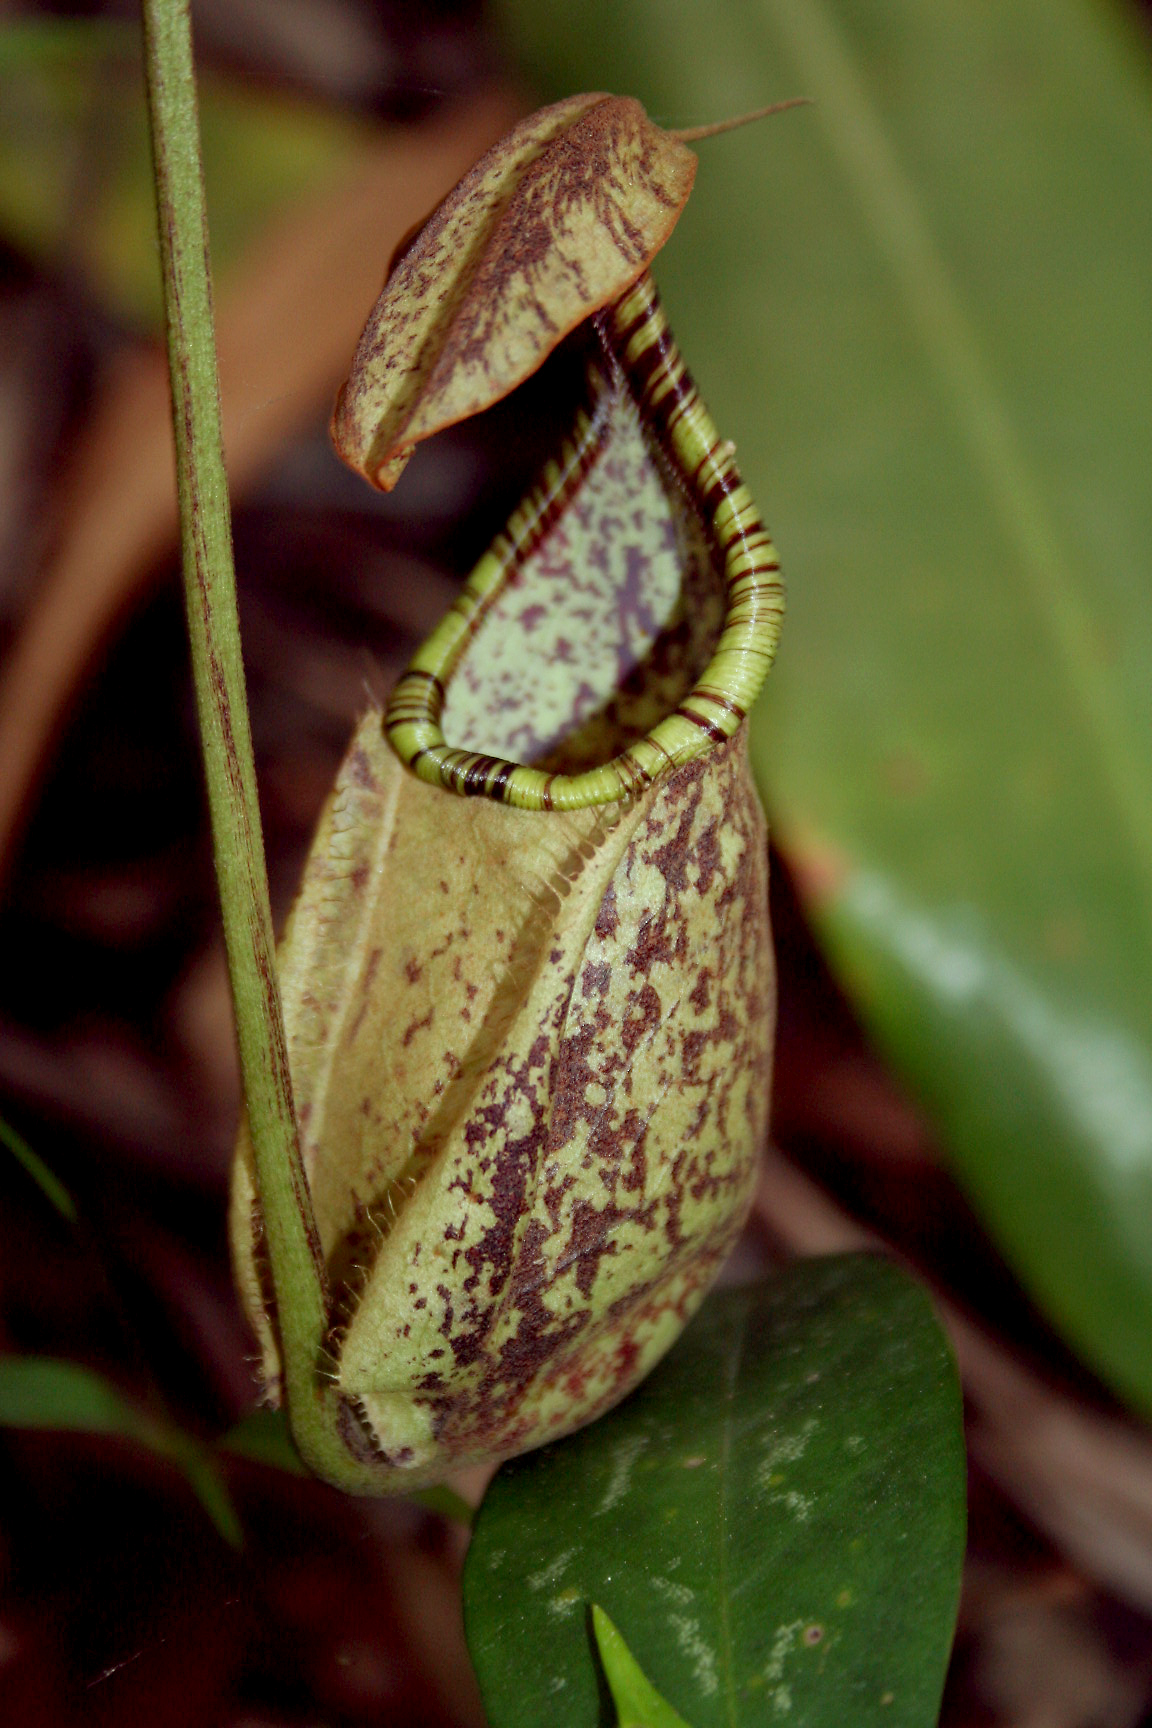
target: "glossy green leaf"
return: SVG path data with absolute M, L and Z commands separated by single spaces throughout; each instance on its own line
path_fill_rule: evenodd
M 771 814 L 841 977 L 899 1068 L 920 1093 L 987 1223 L 1039 1302 L 1100 1372 L 1137 1405 L 1152 1411 L 1152 489 L 1152 80 L 1136 13 L 1090 0 L 1024 0 L 1010 7 L 886 0 L 720 0 L 706 8 L 649 0 L 624 8 L 504 0 L 513 43 L 544 89 L 629 88 L 663 124 L 687 125 L 795 93 L 816 106 L 703 145 L 695 192 L 657 271 L 673 329 L 776 534 L 789 584 L 789 618 L 755 741 Z
M 217 1530 L 234 1547 L 243 1541 L 239 1522 L 215 1460 L 200 1442 L 166 1418 L 143 1409 L 99 1373 L 80 1364 L 48 1357 L 0 1357 L 0 1427 L 111 1435 L 141 1445 L 180 1468 Z
M 83 276 L 116 315 L 147 325 L 160 322 L 154 195 L 145 113 L 138 30 L 99 21 L 22 19 L 0 25 L 0 235 L 47 265 Z M 331 109 L 233 79 L 210 75 L 201 81 L 203 145 L 216 280 L 220 282 L 269 218 L 341 170 L 358 136 L 355 124 Z
M 548 1723 L 557 1728 L 592 1728 L 604 1718 L 589 1610 L 598 1603 L 622 1629 L 644 1676 L 694 1728 L 768 1721 L 786 1713 L 809 1728 L 926 1728 L 935 1721 L 956 1606 L 964 1533 L 964 1471 L 959 1392 L 950 1353 L 922 1291 L 890 1263 L 864 1256 L 802 1262 L 759 1286 L 715 1294 L 662 1365 L 626 1403 L 589 1430 L 502 1468 L 480 1509 L 465 1572 L 466 1631 L 492 1728 Z

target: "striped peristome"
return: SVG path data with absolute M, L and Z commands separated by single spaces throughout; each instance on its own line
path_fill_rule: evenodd
M 710 658 L 680 702 L 645 734 L 607 761 L 577 773 L 554 771 L 454 745 L 445 739 L 441 721 L 448 683 L 480 625 L 574 497 L 604 442 L 607 416 L 582 409 L 560 451 L 477 567 L 459 600 L 416 655 L 389 702 L 384 723 L 391 743 L 401 759 L 423 779 L 465 795 L 484 795 L 525 809 L 574 809 L 626 800 L 669 770 L 735 734 L 755 699 L 773 661 L 785 603 L 777 553 L 735 464 L 734 447 L 720 437 L 682 359 L 648 273 L 595 320 L 611 375 L 604 388 L 628 391 L 645 428 L 681 484 L 704 526 L 708 550 L 724 573 L 724 622 Z

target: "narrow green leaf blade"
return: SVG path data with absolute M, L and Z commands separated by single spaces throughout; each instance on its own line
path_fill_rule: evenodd
M 681 1716 L 662 1698 L 643 1673 L 616 1626 L 609 1617 L 596 1603 L 591 1608 L 592 1625 L 598 1651 L 618 1715 L 618 1728 L 688 1728 Z
M 180 1469 L 221 1536 L 234 1548 L 242 1544 L 242 1529 L 219 1469 L 207 1448 L 172 1422 L 144 1410 L 99 1373 L 80 1364 L 48 1357 L 0 1357 L 0 1426 L 115 1436 L 143 1446 Z
M 79 1364 L 47 1357 L 4 1357 L 0 1359 L 0 1425 L 27 1428 L 120 1435 L 140 1442 L 150 1435 L 152 1425 L 144 1413 L 102 1375 Z
M 929 1727 L 938 1708 L 957 1601 L 964 1534 L 964 1468 L 959 1391 L 950 1353 L 923 1292 L 892 1264 L 865 1256 L 803 1262 L 759 1286 L 714 1295 L 663 1364 L 630 1400 L 591 1429 L 505 1467 L 495 1479 L 478 1516 L 464 1576 L 468 1642 L 493 1728 L 518 1728 L 546 1719 L 558 1728 L 592 1728 L 600 1719 L 599 1682 L 591 1645 L 590 1608 L 596 1602 L 623 1628 L 642 1672 L 695 1728 L 762 1722 L 787 1709 L 808 1728 Z
M 624 9 L 503 0 L 516 45 L 549 89 L 630 88 L 667 124 L 691 124 L 799 93 L 816 106 L 703 145 L 695 192 L 657 274 L 685 356 L 775 532 L 790 587 L 787 627 L 753 744 L 771 815 L 842 979 L 893 1059 L 924 1100 L 981 1212 L 1032 1293 L 1085 1356 L 1131 1401 L 1152 1413 L 1152 677 L 1152 412 L 1152 76 L 1136 12 L 1118 4 L 1037 0 L 997 8 L 906 0 L 719 0 L 705 9 L 649 0 Z
M 7 1148 L 57 1211 L 71 1223 L 76 1219 L 75 1205 L 68 1191 L 45 1162 L 28 1144 L 21 1135 L 6 1122 L 0 1118 L 0 1143 Z
M 181 1435 L 175 1442 L 157 1449 L 178 1466 L 205 1512 L 221 1537 L 229 1546 L 238 1550 L 244 1546 L 243 1528 L 217 1461 L 210 1451 L 187 1436 Z

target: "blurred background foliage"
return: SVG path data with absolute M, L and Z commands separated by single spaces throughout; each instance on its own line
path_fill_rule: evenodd
M 158 332 L 161 313 L 146 116 L 140 100 L 141 72 L 138 30 L 130 23 L 51 24 L 30 20 L 13 22 L 0 40 L 0 74 L 4 96 L 0 119 L 0 230 L 14 247 L 60 274 L 88 283 L 109 315 L 149 335 Z M 331 176 L 346 161 L 358 130 L 354 115 L 225 73 L 205 76 L 201 93 L 205 175 L 215 194 L 210 219 L 214 271 L 222 284 L 258 227 Z
M 1133 18 L 1112 8 L 1041 0 L 998 9 L 832 0 L 732 0 L 704 11 L 665 0 L 642 6 L 571 9 L 508 1 L 515 42 L 550 91 L 633 82 L 652 111 L 686 122 L 802 92 L 815 107 L 705 147 L 694 201 L 659 273 L 672 321 L 783 545 L 792 601 L 786 642 L 760 718 L 757 765 L 778 835 L 845 986 L 930 1111 L 969 1190 L 1031 1291 L 1098 1369 L 1145 1411 L 1152 1410 L 1152 596 L 1152 86 Z
M 629 91 L 663 124 L 690 125 L 799 93 L 815 106 L 702 146 L 697 190 L 656 272 L 680 343 L 778 538 L 791 591 L 784 647 L 756 725 L 757 765 L 782 859 L 775 890 L 783 978 L 776 1141 L 743 1264 L 780 1249 L 853 1245 L 851 1214 L 911 1257 L 968 1316 L 955 1324 L 974 1420 L 974 1554 L 945 1720 L 1138 1724 L 1152 1697 L 1152 1472 L 1145 1428 L 1118 1408 L 1152 1412 L 1152 295 L 1152 47 L 1147 9 L 1093 0 L 915 6 L 908 0 L 655 0 L 407 5 L 391 0 L 205 0 L 195 7 L 246 646 L 274 889 L 284 908 L 316 808 L 365 691 L 385 688 L 523 486 L 562 415 L 553 379 L 420 454 L 399 497 L 364 496 L 326 450 L 326 411 L 395 241 L 519 111 L 577 87 Z M 0 932 L 0 1077 L 5 1113 L 78 1198 L 79 1235 L 6 1165 L 1 1341 L 6 1349 L 83 1357 L 204 1436 L 228 1426 L 251 1398 L 220 1228 L 236 1086 L 182 646 L 147 160 L 130 5 L 10 7 L 0 27 L 0 750 L 7 885 Z M 241 1479 L 255 1555 L 227 1553 L 157 1467 L 121 1462 L 111 1444 L 12 1439 L 0 1557 L 12 1583 L 1 1622 L 15 1653 L 0 1669 L 29 1721 L 132 1717 L 303 1720 L 316 1703 L 334 1719 L 477 1720 L 455 1617 L 459 1542 L 421 1512 L 340 1506 L 323 1489 Z M 213 1657 L 182 1693 L 179 1663 L 208 1637 Z

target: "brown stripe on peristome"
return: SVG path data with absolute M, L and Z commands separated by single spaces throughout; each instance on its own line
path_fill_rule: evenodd
M 422 669 L 409 669 L 404 675 L 400 683 L 401 688 L 412 681 L 419 679 L 423 680 L 431 684 L 435 692 L 442 701 L 444 696 L 444 687 L 439 677 L 432 672 Z
M 502 531 L 493 541 L 491 548 L 492 555 L 499 563 L 506 565 L 514 561 L 516 554 L 516 541 L 509 533 Z M 519 517 L 519 510 L 511 520 L 515 522 Z
M 500 764 L 496 773 L 492 778 L 488 789 L 491 796 L 503 800 L 515 770 L 514 765 L 505 761 Z
M 675 341 L 666 325 L 641 351 L 635 359 L 622 361 L 626 372 L 640 394 L 645 395 L 649 388 L 653 375 L 663 369 L 671 376 L 674 363 L 678 356 Z
M 730 456 L 725 455 L 718 440 L 714 439 L 698 462 L 691 476 L 691 480 L 694 491 L 699 495 L 703 485 L 703 478 L 706 471 L 715 470 L 716 476 L 730 480 L 735 469 Z
M 748 581 L 751 593 L 761 589 L 768 589 L 776 585 L 763 582 L 764 575 L 779 575 L 779 563 L 761 566 L 750 565 L 733 572 L 727 581 L 730 594 L 737 588 L 740 582 Z
M 549 811 L 553 810 L 552 786 L 556 776 L 550 773 L 545 783 L 542 794 L 542 806 L 545 811 Z
M 708 687 L 699 684 L 696 688 L 698 693 L 716 706 L 731 714 L 738 721 L 743 721 L 746 717 L 746 710 L 726 695 Z
M 670 373 L 666 381 L 667 386 L 657 401 L 654 392 L 646 403 L 650 419 L 656 423 L 656 431 L 662 447 L 667 451 L 676 449 L 677 430 L 681 421 L 689 415 L 699 398 L 689 381 L 687 391 L 681 388 L 681 380 Z M 683 463 L 677 454 L 676 469 L 683 477 L 686 473 Z
M 651 428 L 679 473 L 684 474 L 683 463 L 671 437 L 671 422 L 676 412 L 687 413 L 697 395 L 695 387 L 687 373 L 683 371 L 679 377 L 670 377 L 668 390 L 658 403 L 647 403 Z
M 687 719 L 708 735 L 713 741 L 718 743 L 726 741 L 728 735 L 712 721 L 681 704 L 676 711 L 678 715 Z
M 652 783 L 653 776 L 633 754 L 634 746 L 619 758 L 616 764 L 617 771 L 622 780 L 626 778 L 631 781 L 630 794 L 634 796 L 636 791 L 643 790 Z M 654 743 L 671 762 L 669 754 L 657 741 L 650 737 L 645 742 Z
M 469 764 L 462 774 L 458 776 L 459 783 L 465 796 L 485 795 L 489 789 L 489 777 L 499 765 L 498 759 L 485 755 L 477 755 Z
M 625 350 L 635 339 L 647 324 L 662 321 L 667 329 L 666 320 L 662 320 L 661 308 L 654 290 L 649 283 L 648 288 L 651 297 L 631 319 L 626 325 L 622 324 L 616 315 L 617 307 L 610 308 L 611 334 L 612 345 Z
M 728 497 L 742 483 L 734 472 L 720 472 L 715 478 L 698 496 L 702 507 L 706 510 L 710 518 L 715 516 L 722 501 Z

